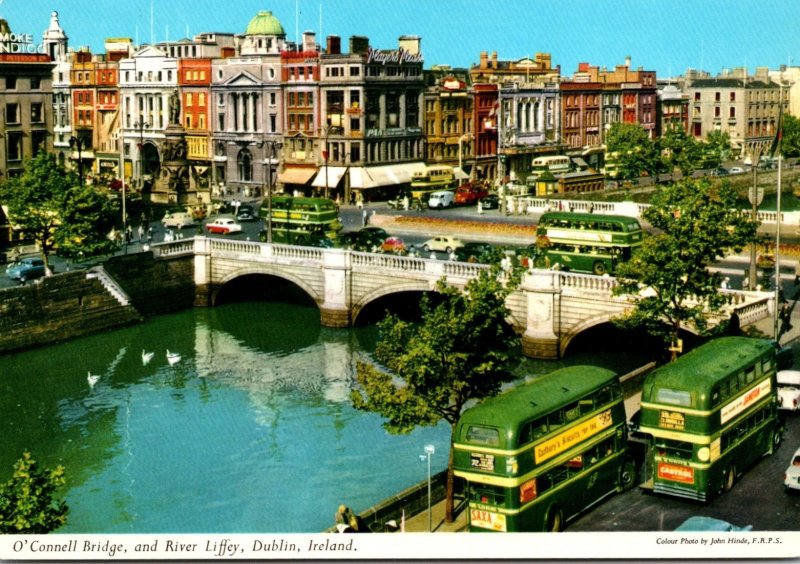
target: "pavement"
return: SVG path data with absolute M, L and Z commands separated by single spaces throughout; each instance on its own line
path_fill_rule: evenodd
M 454 512 L 454 521 L 451 523 L 445 523 L 445 502 L 444 500 L 432 505 L 430 515 L 427 510 L 405 519 L 405 532 L 428 532 L 430 527 L 430 531 L 439 533 L 446 532 L 462 532 L 466 531 L 467 518 L 467 505 L 465 500 L 455 499 L 456 506 Z

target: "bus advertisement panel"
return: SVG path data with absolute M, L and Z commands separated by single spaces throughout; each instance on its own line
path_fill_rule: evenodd
M 263 204 L 258 212 L 267 224 L 271 218 L 272 241 L 276 243 L 284 243 L 302 245 L 306 245 L 319 240 L 327 239 L 335 240 L 343 226 L 339 218 L 339 213 L 336 204 L 331 199 L 284 196 L 272 196 L 271 205 Z M 260 237 L 262 241 L 266 241 L 267 237 L 266 231 L 262 231 Z
M 635 484 L 635 465 L 627 456 L 625 415 L 622 394 L 617 375 L 603 368 L 588 366 L 576 366 L 561 369 L 488 399 L 463 413 L 456 427 L 454 446 L 454 474 L 467 480 L 469 530 L 506 532 L 521 531 L 559 531 L 570 519 L 607 496 Z
M 537 240 L 535 247 L 534 266 L 541 268 L 554 267 L 562 269 L 601 275 L 615 272 L 617 264 L 630 260 L 631 256 L 642 245 L 643 231 L 637 219 L 627 216 L 605 215 L 586 213 L 560 212 L 547 212 L 541 216 L 537 229 Z
M 663 494 L 705 501 L 717 493 L 730 490 L 739 475 L 761 457 L 772 453 L 780 444 L 784 430 L 779 414 L 776 387 L 776 349 L 770 341 L 743 337 L 722 337 L 704 344 L 675 361 L 652 372 L 645 381 L 642 393 L 640 430 L 647 438 L 645 461 L 646 474 L 642 487 Z

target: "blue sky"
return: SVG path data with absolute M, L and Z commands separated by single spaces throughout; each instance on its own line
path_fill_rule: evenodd
M 367 35 L 373 48 L 394 49 L 400 35 L 420 35 L 426 68 L 438 63 L 464 67 L 478 62 L 480 51 L 497 51 L 500 59 L 514 60 L 540 52 L 550 52 L 554 65 L 561 65 L 562 75 L 572 75 L 580 61 L 611 68 L 631 56 L 633 66 L 657 71 L 659 76 L 683 74 L 687 68 L 701 68 L 715 74 L 725 68 L 767 66 L 774 69 L 783 64 L 800 65 L 800 0 L 494 0 L 206 0 L 0 0 L 0 16 L 8 20 L 13 31 L 40 37 L 48 24 L 51 10 L 58 11 L 62 26 L 70 39 L 70 47 L 90 46 L 94 52 L 102 52 L 104 37 L 130 37 L 144 44 L 151 41 L 151 4 L 155 41 L 181 38 L 208 31 L 243 32 L 251 18 L 260 10 L 270 10 L 280 19 L 289 38 L 294 39 L 296 31 L 315 30 L 319 41 L 329 34 L 340 35 L 344 48 L 350 35 Z

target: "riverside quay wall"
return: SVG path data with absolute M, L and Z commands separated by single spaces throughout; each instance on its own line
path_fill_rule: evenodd
M 124 256 L 112 257 L 104 263 L 102 269 L 108 276 L 99 276 L 92 270 L 78 270 L 55 274 L 25 285 L 0 290 L 0 353 L 40 346 L 113 329 L 140 322 L 146 317 L 188 309 L 194 306 L 195 291 L 192 274 L 193 265 L 190 257 L 155 260 L 151 251 Z M 117 291 L 110 291 L 108 282 L 115 286 Z

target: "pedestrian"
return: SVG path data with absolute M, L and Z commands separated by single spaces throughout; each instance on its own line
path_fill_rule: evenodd
M 482 202 L 480 199 L 477 204 L 477 213 L 480 215 L 484 214 L 483 213 L 483 207 Z
M 141 223 L 138 227 L 137 231 L 138 237 L 139 242 L 141 242 L 143 240 L 144 234 L 144 228 L 142 224 Z
M 349 528 L 354 532 L 358 532 L 358 520 L 357 518 L 350 508 L 343 504 L 339 506 L 339 507 L 337 512 L 334 517 L 337 528 L 340 532 L 343 532 Z
M 364 208 L 362 211 L 362 227 L 366 227 L 368 223 L 369 219 L 368 211 Z
M 404 195 L 402 202 L 403 208 L 406 211 L 408 211 L 410 206 L 409 199 L 407 195 Z

